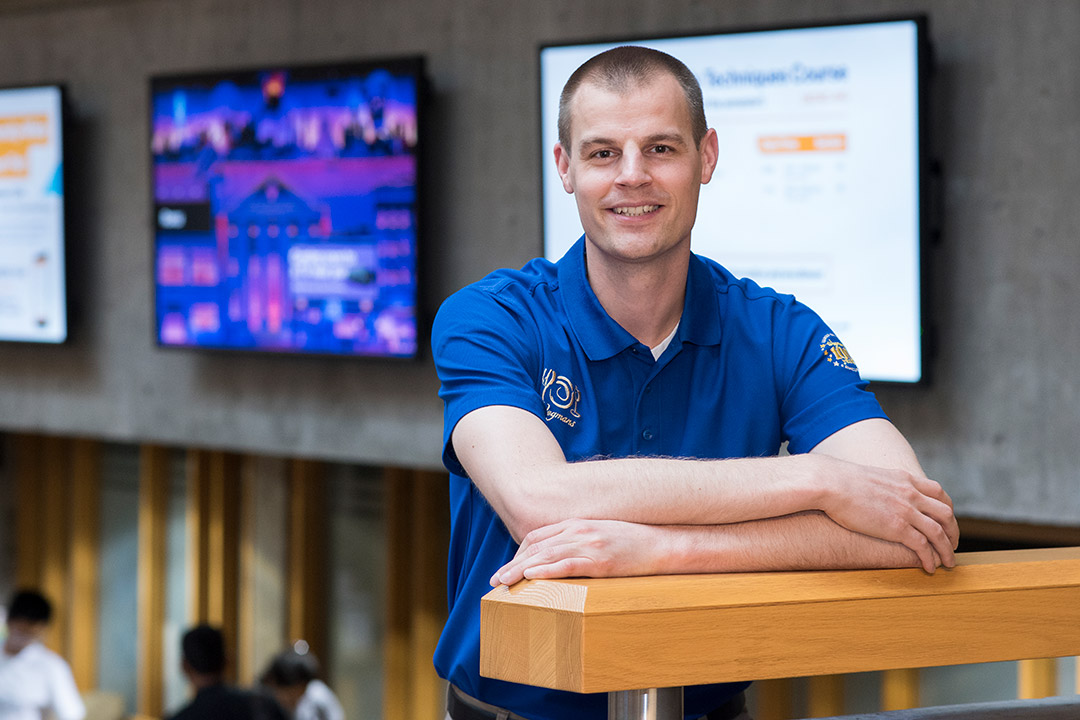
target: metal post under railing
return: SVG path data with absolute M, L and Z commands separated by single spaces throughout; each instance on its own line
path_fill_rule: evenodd
M 683 720 L 683 687 L 678 687 L 608 692 L 608 720 Z

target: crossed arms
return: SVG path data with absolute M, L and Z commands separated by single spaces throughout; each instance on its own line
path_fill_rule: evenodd
M 506 406 L 488 406 L 469 413 L 454 428 L 452 440 L 458 459 L 520 546 L 515 558 L 492 576 L 492 584 L 511 584 L 523 578 L 628 575 L 766 570 L 921 566 L 929 573 L 941 565 L 951 567 L 959 534 L 950 499 L 938 483 L 926 477 L 905 438 L 885 419 L 858 421 L 828 437 L 807 454 L 784 457 L 717 460 L 630 458 L 567 463 L 557 442 L 540 419 L 525 410 Z

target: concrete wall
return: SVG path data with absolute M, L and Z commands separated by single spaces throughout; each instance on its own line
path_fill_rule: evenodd
M 442 413 L 430 357 L 413 364 L 208 354 L 159 350 L 153 345 L 147 108 L 148 76 L 163 72 L 410 54 L 426 55 L 435 92 L 433 134 L 429 139 L 430 214 L 422 267 L 430 286 L 423 308 L 430 318 L 444 296 L 496 266 L 522 264 L 539 250 L 537 48 L 543 42 L 624 37 L 927 12 L 939 67 L 932 132 L 944 170 L 945 227 L 941 245 L 933 249 L 933 312 L 939 348 L 929 388 L 882 388 L 884 407 L 913 442 L 930 474 L 946 483 L 964 514 L 1072 525 L 1080 519 L 1080 419 L 1076 410 L 1080 380 L 1080 324 L 1075 317 L 1080 222 L 1074 149 L 1080 140 L 1080 63 L 1073 49 L 1080 26 L 1080 5 L 1066 0 L 920 2 L 752 0 L 453 0 L 10 0 L 0 3 L 0 84 L 66 81 L 77 120 L 69 171 L 73 178 L 72 281 L 76 312 L 73 340 L 65 347 L 0 346 L 0 428 L 416 466 L 438 466 Z

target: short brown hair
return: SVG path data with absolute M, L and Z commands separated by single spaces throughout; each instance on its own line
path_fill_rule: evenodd
M 693 141 L 699 146 L 707 131 L 702 92 L 699 82 L 687 66 L 677 59 L 663 52 L 639 46 L 620 46 L 601 53 L 586 61 L 573 73 L 564 86 L 560 98 L 558 117 L 558 128 L 559 142 L 566 150 L 570 150 L 570 106 L 577 90 L 584 82 L 595 82 L 605 89 L 622 92 L 644 83 L 665 72 L 673 76 L 683 89 L 691 121 Z

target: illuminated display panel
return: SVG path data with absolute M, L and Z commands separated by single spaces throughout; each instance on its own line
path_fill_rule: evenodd
M 559 93 L 571 73 L 587 58 L 620 44 L 645 45 L 669 53 L 686 63 L 702 85 L 707 121 L 719 136 L 719 164 L 710 184 L 703 186 L 692 241 L 694 250 L 719 262 L 737 275 L 794 295 L 817 311 L 843 341 L 866 380 L 917 383 L 925 378 L 924 310 L 921 241 L 924 233 L 923 82 L 926 49 L 924 19 L 914 19 L 587 44 L 546 46 L 540 49 L 541 84 L 544 254 L 556 261 L 583 233 L 572 196 L 565 193 L 553 161 Z
M 151 138 L 155 235 L 154 264 L 157 341 L 160 345 L 345 356 L 414 357 L 417 352 L 417 253 L 420 203 L 419 172 L 423 79 L 420 58 L 375 63 L 285 68 L 154 78 L 151 83 L 152 119 Z
M 0 340 L 21 342 L 62 343 L 67 339 L 68 331 L 65 254 L 64 101 L 63 88 L 53 85 L 0 89 Z

